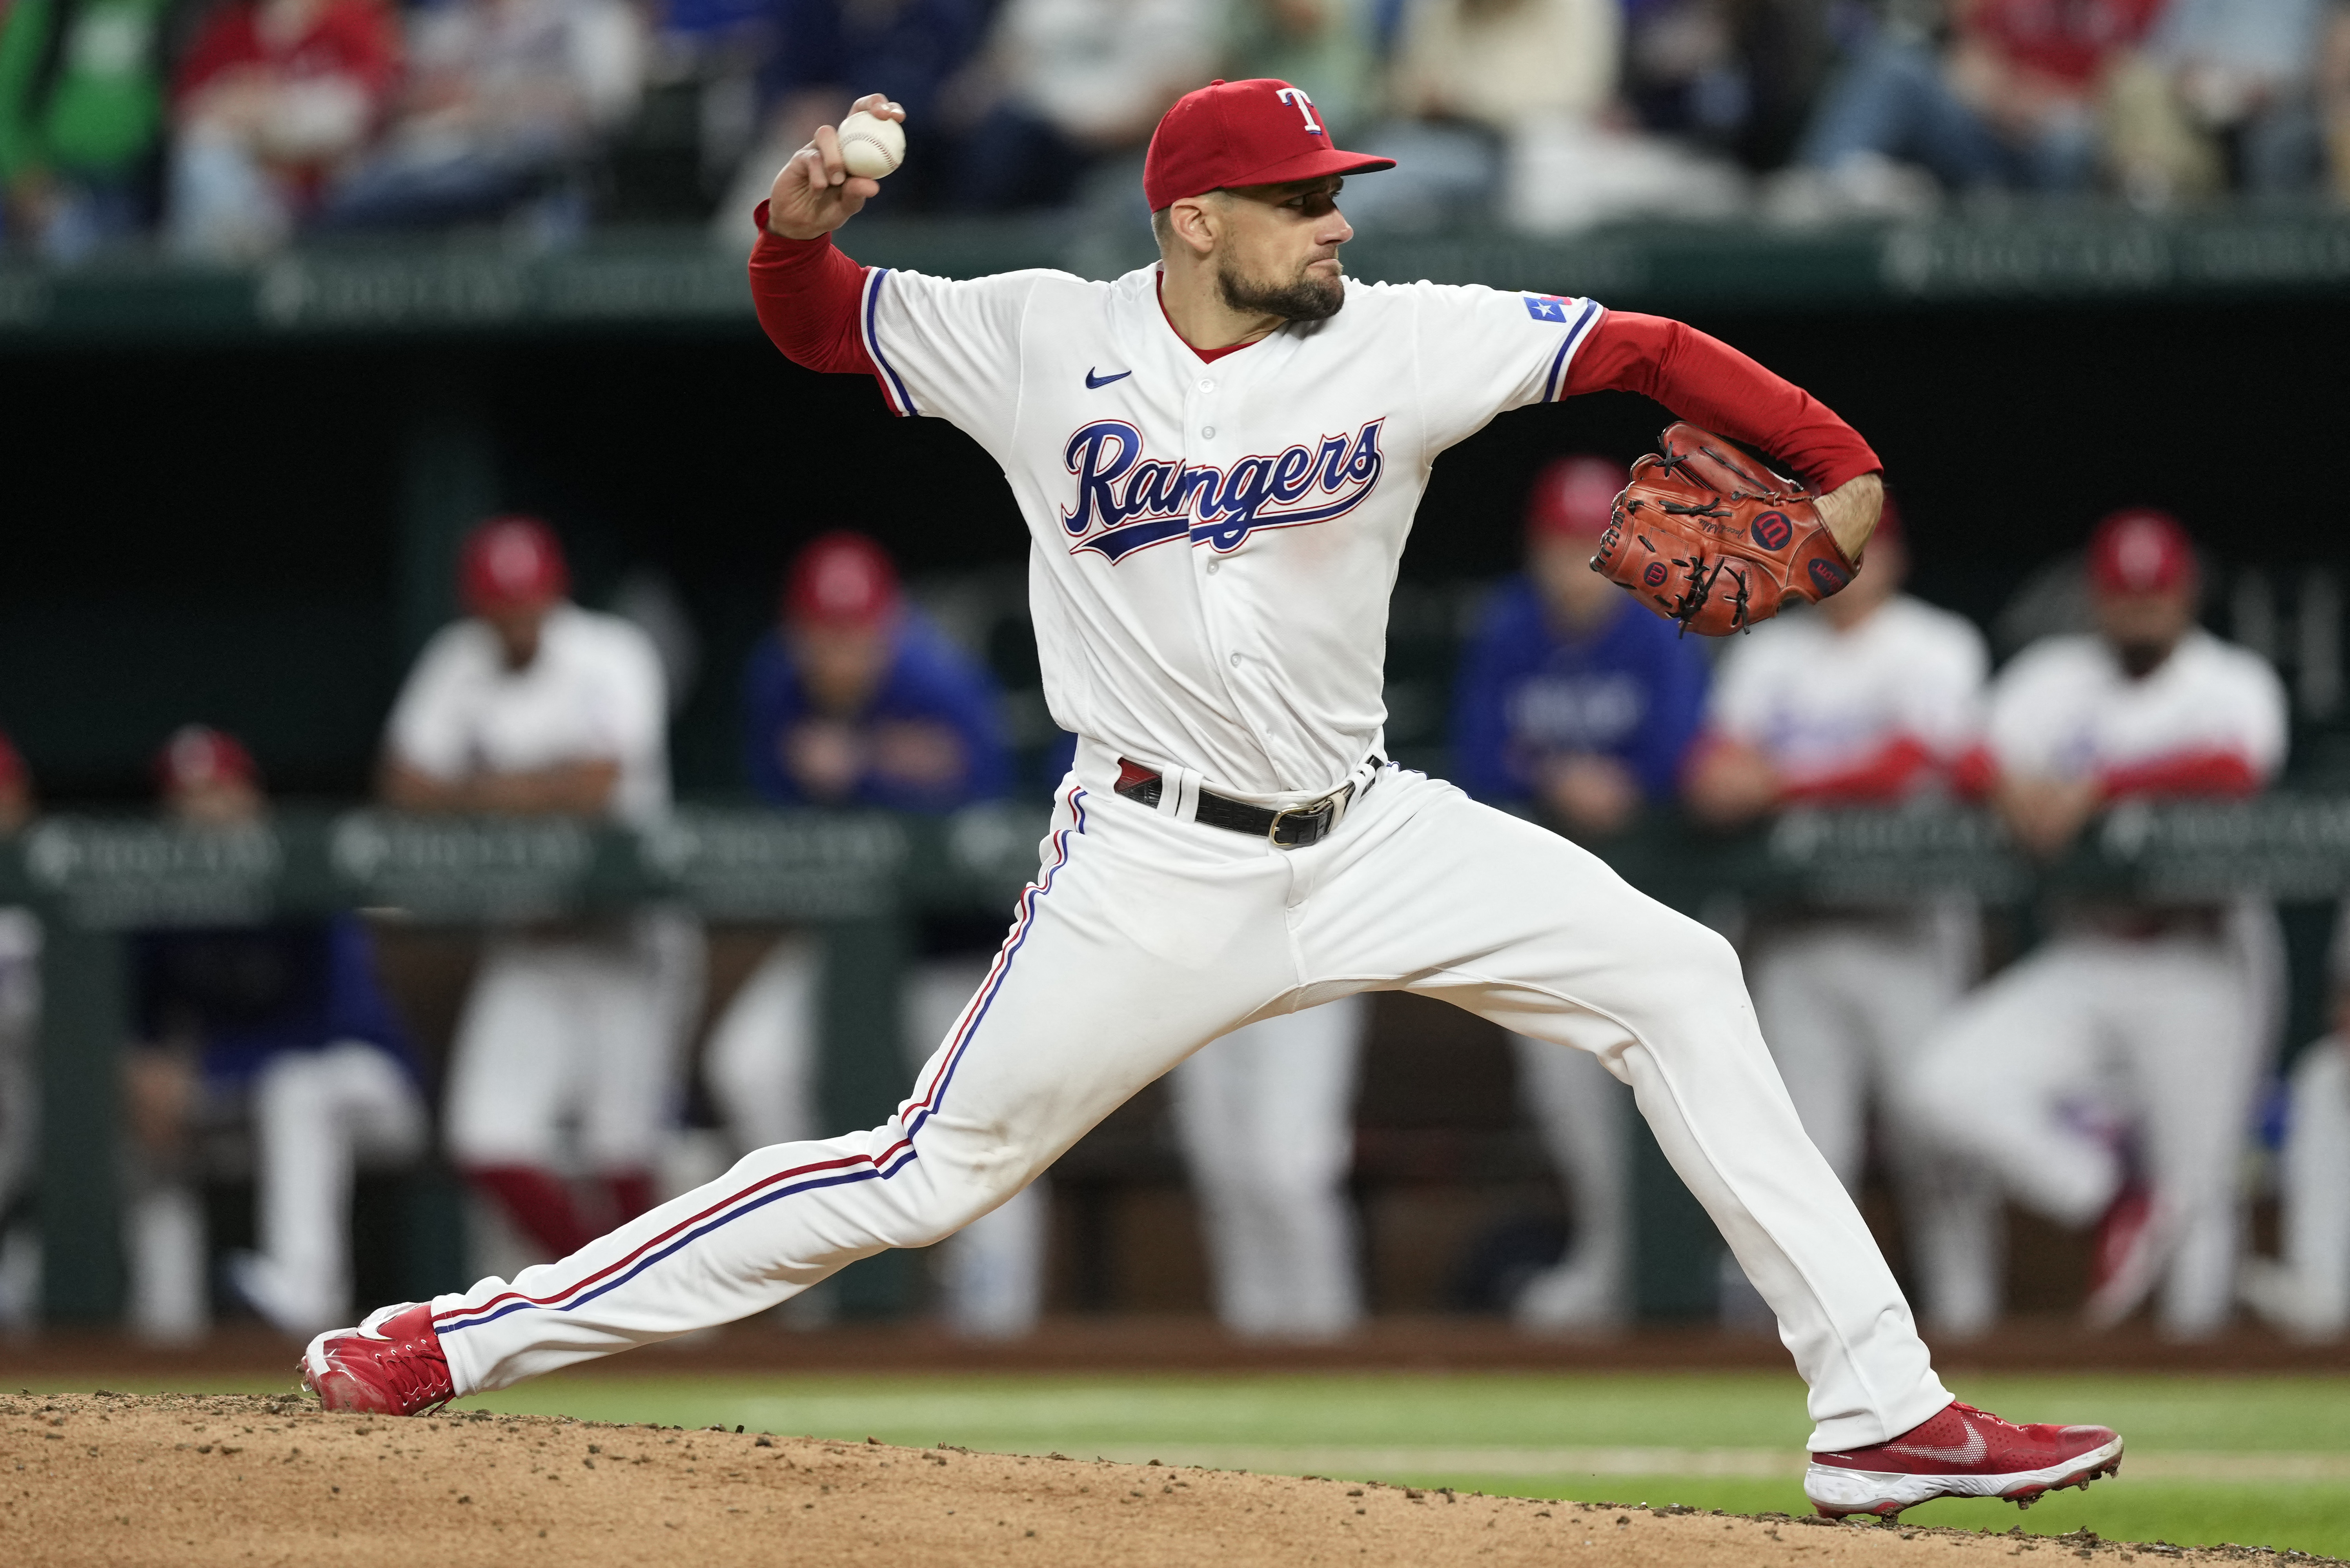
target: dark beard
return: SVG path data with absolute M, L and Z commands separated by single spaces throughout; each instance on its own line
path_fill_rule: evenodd
M 2122 642 L 2116 647 L 2116 653 L 2126 675 L 2133 680 L 2141 680 L 2151 674 L 2164 663 L 2173 650 L 2174 642 L 2169 640 Z
M 1342 276 L 1322 281 L 1303 274 L 1286 285 L 1272 286 L 1240 277 L 1228 265 L 1219 267 L 1218 281 L 1222 300 L 1229 309 L 1242 315 L 1269 315 L 1289 322 L 1318 321 L 1334 316 L 1343 306 L 1346 292 Z

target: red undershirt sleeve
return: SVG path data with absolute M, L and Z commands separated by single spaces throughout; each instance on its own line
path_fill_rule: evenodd
M 1845 768 L 1793 784 L 1784 791 L 1783 801 L 1822 804 L 1884 804 L 1897 801 L 1906 794 L 1918 777 L 1935 765 L 1932 752 L 1914 736 L 1899 735 L 1889 740 L 1873 753 Z
M 2140 794 L 2210 795 L 2247 795 L 2258 793 L 2263 783 L 2258 772 L 2245 757 L 2234 752 L 2213 750 L 2187 752 L 2102 771 L 2098 779 L 2104 797 L 2108 800 Z
M 776 235 L 766 227 L 767 202 L 761 202 L 754 215 L 761 234 L 748 265 L 754 306 L 766 335 L 787 358 L 807 369 L 827 372 L 879 374 L 861 335 L 859 318 L 866 269 L 838 251 L 829 234 L 801 242 Z
M 1679 321 L 1633 313 L 1610 311 L 1573 358 L 1563 396 L 1606 389 L 1629 390 L 1650 397 L 1681 417 L 1756 448 L 1795 471 L 1822 493 L 1884 465 L 1859 434 L 1814 397 L 1725 344 Z

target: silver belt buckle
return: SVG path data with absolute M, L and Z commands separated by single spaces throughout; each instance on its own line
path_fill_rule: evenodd
M 1351 792 L 1354 786 L 1348 784 L 1311 803 L 1275 810 L 1267 830 L 1268 843 L 1274 848 L 1304 847 L 1311 845 L 1284 845 L 1278 836 L 1283 823 L 1291 816 L 1309 816 L 1326 812 L 1334 812 L 1338 802 Z

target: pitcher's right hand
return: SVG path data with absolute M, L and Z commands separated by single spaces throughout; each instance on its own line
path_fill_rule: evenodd
M 807 240 L 836 231 L 880 190 L 879 181 L 847 173 L 834 124 L 818 126 L 810 141 L 787 161 L 771 186 L 767 226 L 771 232 L 786 238 Z M 902 108 L 879 93 L 868 95 L 850 106 L 850 112 L 864 110 L 879 118 L 901 121 L 906 118 Z

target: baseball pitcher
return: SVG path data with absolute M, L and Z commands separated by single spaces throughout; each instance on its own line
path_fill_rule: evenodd
M 762 322 L 785 355 L 811 369 L 874 375 L 893 410 L 951 420 L 1000 462 L 1029 528 L 1031 601 L 1053 717 L 1081 738 L 1032 882 L 994 964 L 894 1116 L 878 1128 L 755 1151 L 718 1181 L 655 1210 L 558 1262 L 421 1303 L 383 1308 L 305 1353 L 307 1381 L 332 1406 L 403 1412 L 757 1312 L 883 1247 L 929 1245 L 1007 1200 L 1115 1107 L 1206 1042 L 1246 1023 L 1368 990 L 1410 990 L 1599 1060 L 1621 1081 L 1771 1306 L 1811 1392 L 1810 1495 L 1827 1512 L 1894 1511 L 1941 1494 L 2029 1496 L 2113 1469 L 2122 1443 L 2106 1428 L 2017 1427 L 1952 1402 L 1866 1226 L 1803 1128 L 1763 1044 L 1730 944 L 1630 888 L 1586 851 L 1382 755 L 1385 607 L 1434 459 L 1505 410 L 1608 387 L 1648 391 L 1688 419 L 1636 472 L 1596 561 L 1650 607 L 1700 633 L 1733 629 L 1843 585 L 1875 521 L 1880 463 L 1856 434 L 1808 395 L 1690 327 L 1569 297 L 1438 285 L 1367 286 L 1345 277 L 1341 182 L 1390 164 L 1334 148 L 1305 90 L 1274 79 L 1214 83 L 1177 101 L 1154 134 L 1143 177 L 1161 259 L 1105 284 L 1042 269 L 960 281 L 856 265 L 831 240 L 879 186 L 847 172 L 827 127 L 778 174 L 750 268 Z M 1818 485 L 1816 499 L 1710 431 L 1769 452 Z

